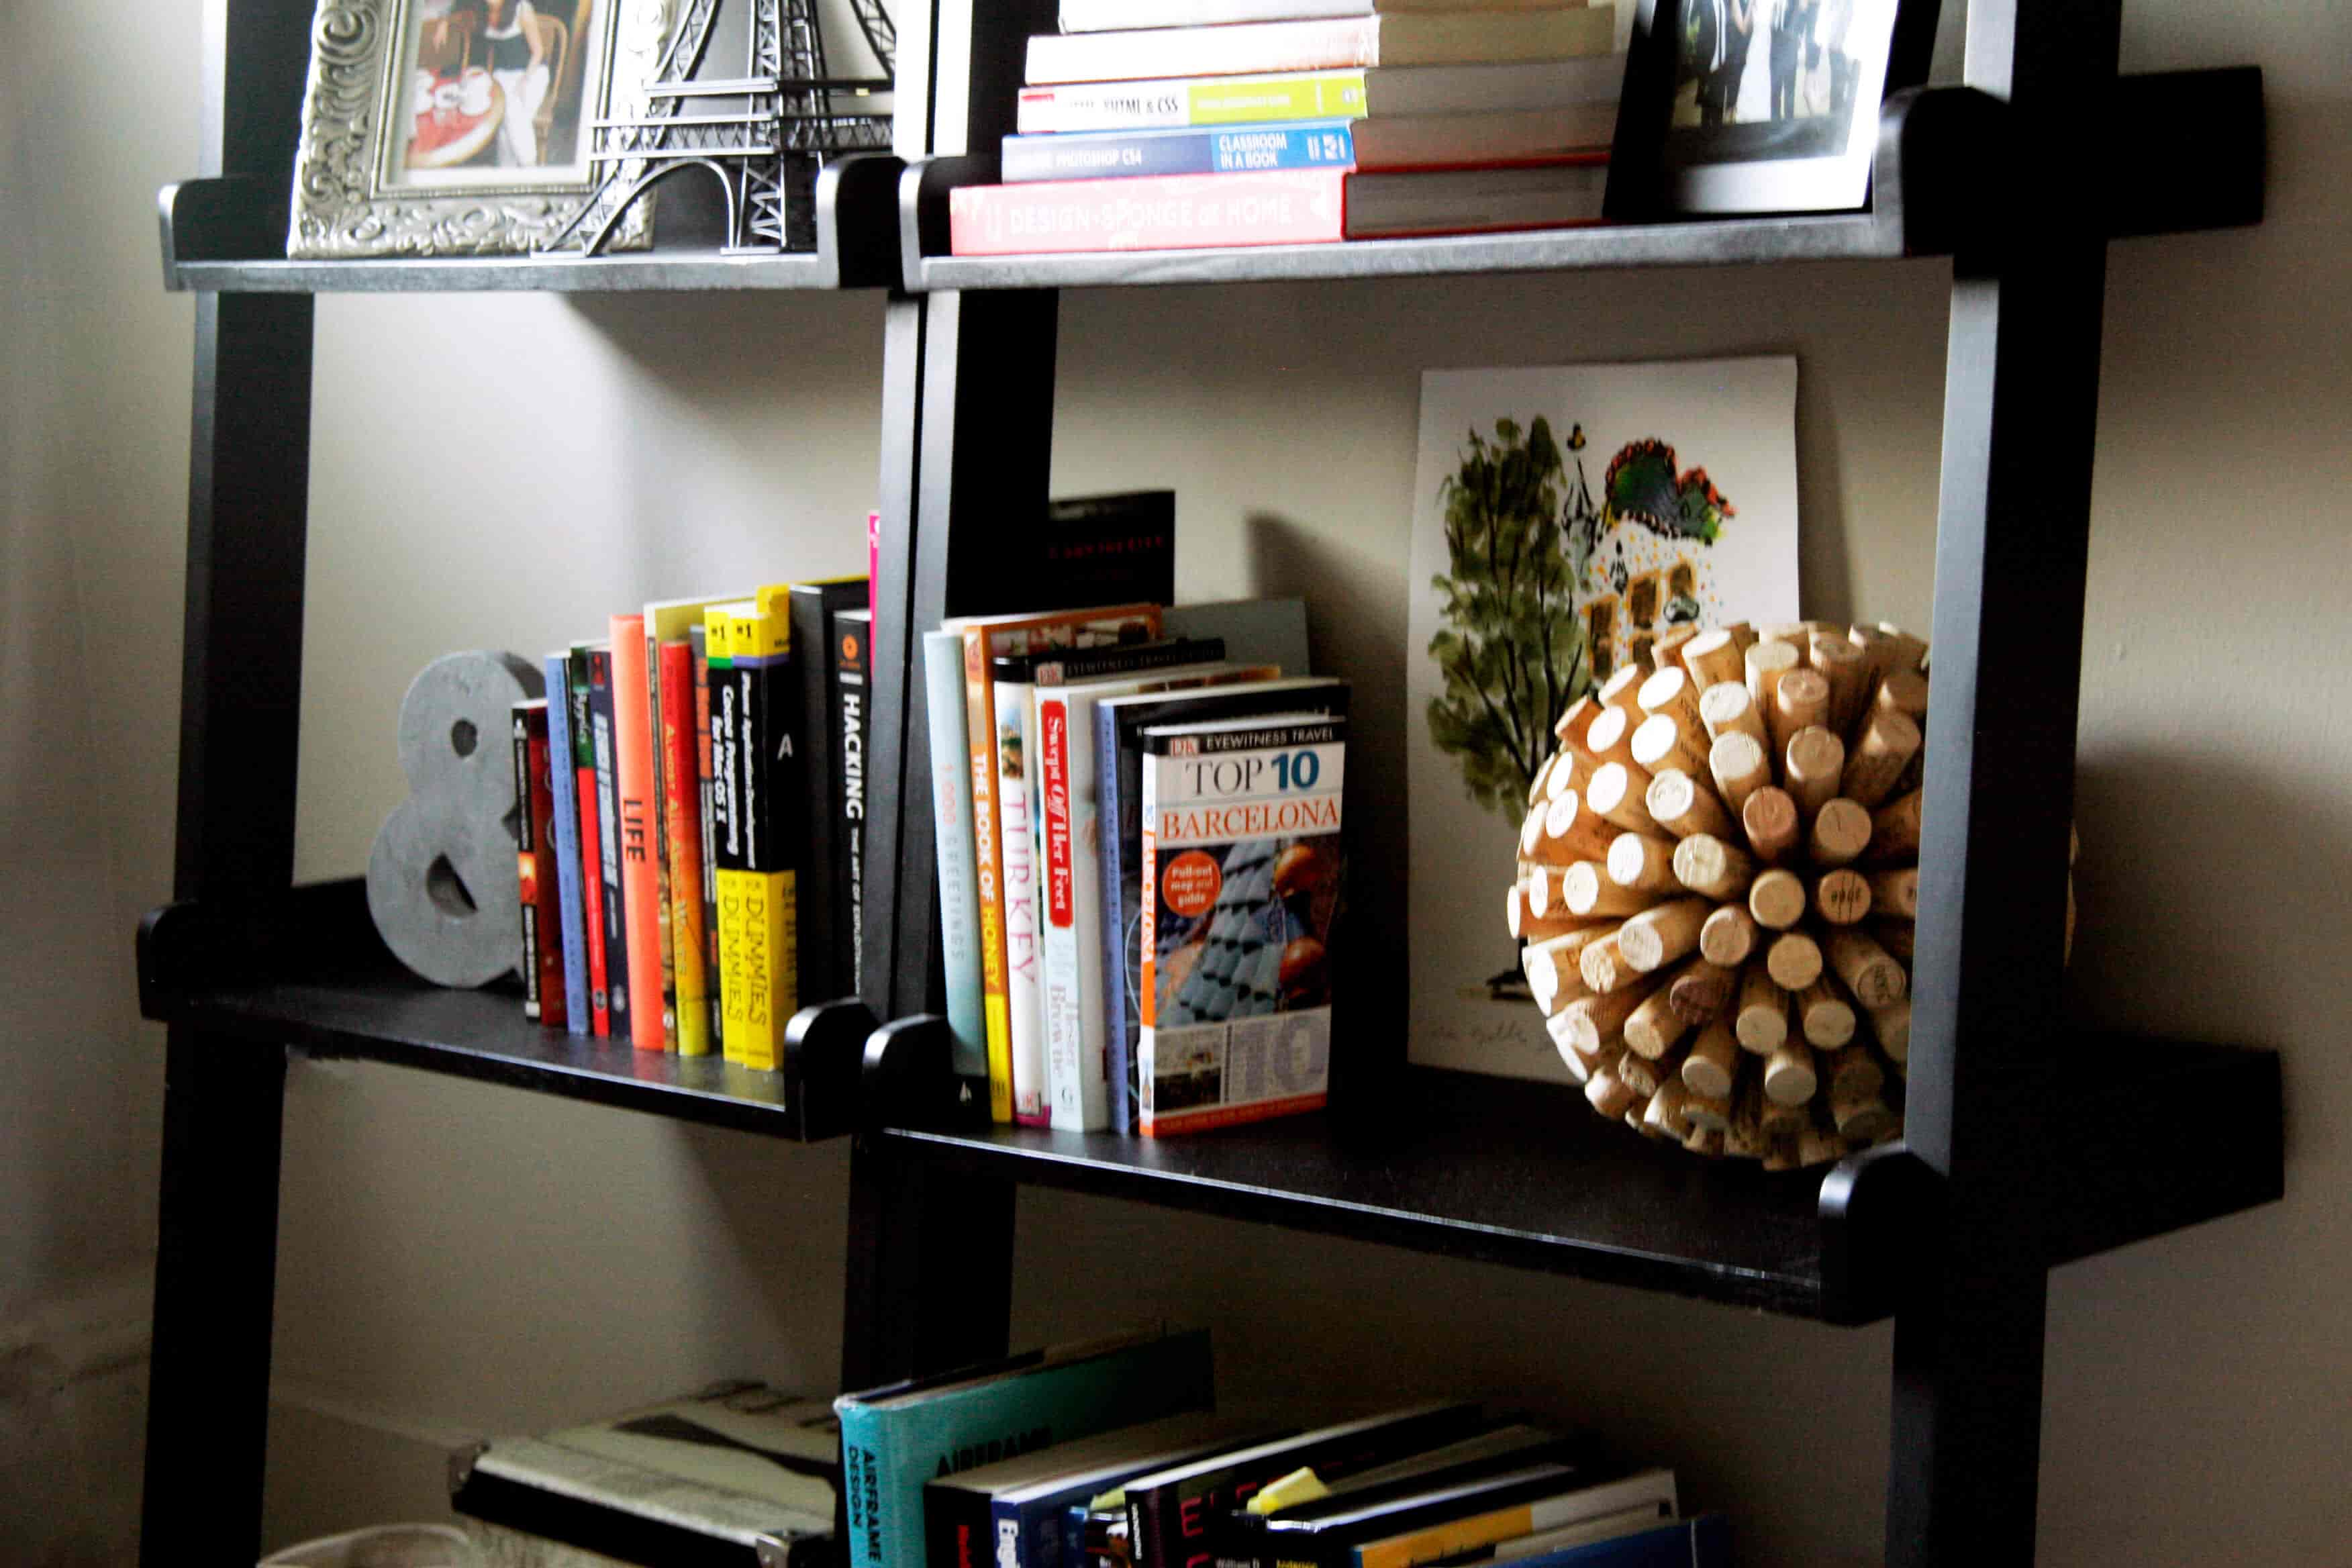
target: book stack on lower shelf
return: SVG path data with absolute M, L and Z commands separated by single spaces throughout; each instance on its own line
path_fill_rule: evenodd
M 1624 66 L 1614 47 L 1615 7 L 1517 0 L 1064 0 L 1060 33 L 1031 39 L 1015 134 L 1003 139 L 1001 184 L 961 187 L 950 196 L 950 243 L 955 255 L 982 255 L 1265 245 L 1537 227 L 1598 221 Z

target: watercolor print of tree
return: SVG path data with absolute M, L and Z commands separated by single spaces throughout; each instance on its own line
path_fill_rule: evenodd
M 1538 416 L 1525 430 L 1510 417 L 1496 419 L 1491 439 L 1471 430 L 1456 472 L 1440 485 L 1447 571 L 1431 581 L 1442 597 L 1441 627 L 1427 647 L 1443 678 L 1443 691 L 1428 704 L 1426 718 L 1433 742 L 1460 765 L 1469 798 L 1517 827 L 1537 773 L 1552 749 L 1555 721 L 1591 684 L 1581 623 L 1572 600 L 1580 563 L 1571 559 L 1572 540 L 1589 551 L 1592 502 L 1579 459 L 1574 480 L 1568 479 L 1562 449 L 1546 419 Z M 1567 450 L 1580 451 L 1585 441 L 1580 426 L 1572 428 Z

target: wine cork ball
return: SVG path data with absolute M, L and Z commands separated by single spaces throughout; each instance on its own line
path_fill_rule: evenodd
M 1681 666 L 1681 649 L 1700 633 L 1700 628 L 1694 624 L 1681 623 L 1669 627 L 1656 635 L 1652 647 L 1652 669 L 1656 669 Z
M 1825 872 L 1815 880 L 1811 891 L 1811 905 L 1822 920 L 1833 926 L 1854 925 L 1871 912 L 1873 902 L 1872 885 L 1860 873 L 1845 868 Z
M 1866 1047 L 1840 1050 L 1826 1065 L 1829 1081 L 1830 1098 L 1857 1101 L 1883 1098 L 1885 1082 L 1885 1072 L 1878 1058 Z
M 1620 1042 L 1626 1019 L 1645 1001 L 1653 987 L 1635 985 L 1623 987 L 1612 993 L 1579 998 L 1554 1016 L 1554 1020 L 1570 1046 L 1588 1058 L 1599 1053 L 1604 1046 Z
M 1618 947 L 1625 962 L 1638 972 L 1653 972 L 1680 961 L 1697 950 L 1701 931 L 1714 906 L 1702 899 L 1681 899 L 1664 903 L 1628 918 L 1617 932 Z
M 1690 774 L 1670 768 L 1651 781 L 1643 806 L 1657 827 L 1679 838 L 1703 833 L 1727 837 L 1735 832 L 1730 820 L 1714 796 Z
M 1678 728 L 1692 734 L 1704 730 L 1697 688 L 1687 672 L 1680 667 L 1662 667 L 1643 682 L 1636 691 L 1636 702 L 1645 715 L 1668 715 L 1675 719 Z
M 1839 792 L 1846 749 L 1835 734 L 1817 724 L 1799 730 L 1789 741 L 1784 755 L 1784 782 L 1802 817 L 1810 822 Z
M 1737 1043 L 1745 1050 L 1761 1056 L 1778 1047 L 1789 1036 L 1788 998 L 1771 978 L 1765 964 L 1756 963 L 1742 971 L 1732 1027 Z
M 1808 833 L 1808 850 L 1815 865 L 1827 868 L 1845 866 L 1856 860 L 1867 847 L 1874 829 L 1870 813 L 1859 804 L 1842 795 L 1827 802 L 1814 816 Z
M 1622 1029 L 1628 1052 L 1654 1061 L 1659 1058 L 1688 1032 L 1689 1023 L 1672 1008 L 1666 987 L 1654 990 L 1627 1017 Z
M 1579 793 L 1571 789 L 1548 803 L 1544 810 L 1539 841 L 1531 858 L 1550 865 L 1567 866 L 1580 860 L 1604 859 L 1621 830 L 1588 808 Z
M 1754 862 L 1745 852 L 1709 834 L 1697 834 L 1678 842 L 1671 852 L 1670 868 L 1677 885 L 1717 903 L 1738 896 L 1748 889 L 1754 875 Z
M 1772 775 L 1766 746 L 1753 736 L 1735 731 L 1718 737 L 1710 745 L 1708 773 L 1723 803 L 1735 812 L 1743 810 L 1748 798 L 1758 790 L 1770 785 Z
M 1712 910 L 1701 927 L 1698 951 L 1710 963 L 1732 969 L 1744 963 L 1754 950 L 1759 927 L 1743 902 L 1728 902 Z
M 1776 868 L 1759 873 L 1748 890 L 1748 910 L 1757 925 L 1774 932 L 1784 932 L 1795 927 L 1807 908 L 1807 891 L 1802 880 L 1790 871 Z
M 1874 1142 L 1894 1130 L 1896 1119 L 1882 1099 L 1872 1097 L 1861 1100 L 1832 1100 L 1831 1112 L 1840 1136 L 1864 1142 Z
M 1685 1148 L 1719 1157 L 1724 1152 L 1723 1137 L 1728 1126 L 1731 1110 L 1730 1097 L 1703 1095 L 1694 1090 L 1686 1095 L 1684 1109 L 1685 1117 L 1694 1128 L 1693 1140 L 1686 1140 Z
M 1554 735 L 1563 750 L 1571 751 L 1582 745 L 1591 726 L 1603 706 L 1589 693 L 1570 703 L 1554 724 Z
M 1660 1085 L 1644 1111 L 1645 1129 L 1653 1129 L 1661 1134 L 1679 1141 L 1689 1136 L 1692 1126 L 1684 1110 L 1689 1091 L 1678 1075 Z
M 1708 751 L 1703 731 L 1695 717 L 1686 723 L 1675 713 L 1662 712 L 1650 715 L 1634 732 L 1631 745 L 1633 762 L 1652 774 L 1671 768 L 1696 774 L 1706 770 Z
M 1681 1064 L 1680 1077 L 1692 1095 L 1713 1100 L 1727 1100 L 1734 1086 L 1740 1047 L 1728 1016 L 1721 1016 L 1700 1030 Z
M 1636 665 L 1629 665 L 1614 672 L 1601 684 L 1593 695 L 1602 710 L 1616 709 L 1625 713 L 1630 723 L 1636 724 L 1646 715 L 1638 704 L 1637 696 L 1640 688 L 1647 679 L 1650 671 Z
M 1654 834 L 1660 831 L 1643 799 L 1651 779 L 1624 763 L 1612 762 L 1598 766 L 1582 794 L 1585 805 L 1613 830 Z
M 1741 808 L 1741 818 L 1751 852 L 1761 864 L 1775 864 L 1786 858 L 1798 843 L 1800 821 L 1796 802 L 1788 792 L 1777 786 L 1769 785 L 1753 790 Z
M 1782 990 L 1792 993 L 1801 992 L 1820 978 L 1825 965 L 1822 945 L 1803 931 L 1788 931 L 1776 938 L 1767 948 L 1765 963 L 1768 974 Z
M 1767 715 L 1775 755 L 1785 756 L 1790 741 L 1801 730 L 1822 726 L 1829 717 L 1831 689 L 1826 677 L 1809 669 L 1791 669 L 1783 675 L 1775 692 L 1774 704 Z
M 1598 1114 L 1613 1121 L 1619 1119 L 1633 1106 L 1637 1097 L 1632 1088 L 1613 1070 L 1603 1070 L 1594 1074 L 1585 1086 L 1585 1097 Z
M 1880 1048 L 1890 1061 L 1898 1064 L 1906 1063 L 1911 1023 L 1911 1001 L 1907 996 L 1869 1010 L 1872 1032 Z
M 1608 994 L 1633 982 L 1641 973 L 1623 959 L 1621 947 L 1622 925 L 1612 925 L 1601 930 L 1597 939 L 1579 948 L 1576 956 L 1580 977 L 1586 990 L 1596 994 Z
M 1610 844 L 1605 863 L 1611 881 L 1619 888 L 1653 895 L 1662 895 L 1678 889 L 1673 865 L 1678 847 L 1673 838 L 1641 833 L 1622 833 Z
M 1531 781 L 1527 795 L 1527 803 L 1531 809 L 1549 795 L 1549 782 L 1555 772 L 1562 766 L 1561 753 L 1556 752 L 1545 759 Z
M 1907 633 L 1893 623 L 1880 621 L 1874 628 L 1886 638 L 1895 650 L 1890 657 L 1889 669 L 1895 671 L 1925 671 L 1929 645 L 1923 639 Z
M 1678 1081 L 1681 1051 L 1675 1050 L 1665 1053 L 1658 1060 L 1646 1058 L 1629 1048 L 1616 1059 L 1613 1069 L 1644 1103 L 1669 1080 Z M 1629 1021 L 1629 1030 L 1634 1026 Z

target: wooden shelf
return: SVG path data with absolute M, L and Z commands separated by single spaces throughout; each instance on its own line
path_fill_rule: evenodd
M 238 175 L 166 186 L 158 198 L 165 286 L 175 290 L 301 293 L 507 291 L 584 292 L 828 289 L 888 286 L 898 281 L 893 192 L 902 164 L 893 156 L 860 155 L 839 159 L 820 172 L 816 191 L 818 247 L 810 253 L 742 256 L 665 248 L 581 259 L 524 256 L 290 260 L 284 257 L 289 193 L 284 180 Z
M 784 1069 L 759 1072 L 713 1056 L 692 1058 L 635 1049 L 626 1042 L 576 1037 L 524 1018 L 519 983 L 475 990 L 445 989 L 422 981 L 401 966 L 378 939 L 366 913 L 363 884 L 352 879 L 299 889 L 277 910 L 240 921 L 220 919 L 193 905 L 165 906 L 142 921 L 140 948 L 142 1009 L 148 1017 L 228 1040 L 300 1047 L 313 1055 L 370 1059 L 682 1120 L 804 1142 L 838 1135 L 850 1129 L 856 1062 L 871 1018 L 802 1040 Z
M 999 1127 L 972 1131 L 892 1130 L 883 1136 L 908 1153 L 1015 1180 L 1538 1269 L 1845 1324 L 1870 1322 L 1893 1312 L 1907 1281 L 1937 1254 L 1939 1194 L 1925 1165 L 1895 1144 L 1824 1172 L 1769 1173 L 1748 1162 L 1705 1162 L 1599 1121 L 1570 1088 L 1416 1068 L 1381 1111 L 1293 1118 L 1164 1141 Z M 2072 1100 L 2073 1131 L 2061 1140 L 2016 1128 L 2019 1157 L 2048 1161 L 2043 1232 L 2052 1262 L 2063 1261 L 2277 1198 L 2282 1187 L 2277 1057 L 2216 1047 L 2100 1037 L 2072 1048 L 2131 1065 L 2131 1077 L 2092 1108 Z M 2021 1085 L 2020 1105 L 2053 1098 Z

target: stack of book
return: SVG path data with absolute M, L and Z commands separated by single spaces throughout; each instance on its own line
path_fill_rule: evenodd
M 867 578 L 761 585 L 751 593 L 656 602 L 609 619 L 609 635 L 546 656 L 549 698 L 516 705 L 513 725 L 526 1015 L 575 1035 L 631 1040 L 640 1050 L 709 1055 L 765 1070 L 781 1066 L 784 1024 L 800 1006 L 858 990 L 866 673 L 871 618 Z
M 1165 1134 L 1315 1109 L 1327 1102 L 1336 925 L 1341 902 L 1348 684 L 1306 674 L 1306 607 L 1292 600 L 1170 606 L 1147 601 L 952 620 L 923 639 L 945 971 L 959 1070 L 997 1121 L 1063 1129 Z
M 1538 227 L 1598 221 L 1623 73 L 1612 5 L 1561 5 L 1559 0 L 1061 0 L 1061 33 L 1031 39 L 1015 134 L 1003 143 L 1002 183 L 950 192 L 950 247 L 958 256 L 1259 245 Z

